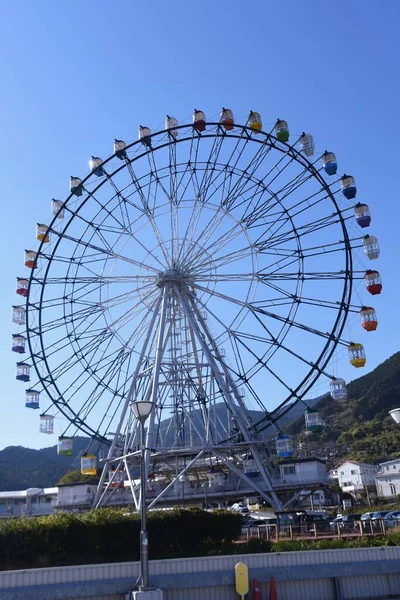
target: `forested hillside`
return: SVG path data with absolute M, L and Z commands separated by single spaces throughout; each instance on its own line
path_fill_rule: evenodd
M 336 403 L 327 395 L 316 404 L 325 423 L 323 432 L 311 435 L 305 431 L 304 419 L 300 418 L 293 422 L 286 430 L 289 435 L 293 435 L 298 454 L 331 458 L 334 462 L 343 458 L 375 462 L 400 456 L 400 426 L 395 423 L 388 413 L 391 409 L 400 407 L 400 351 L 378 366 L 374 371 L 351 382 L 348 386 L 348 400 L 344 403 Z

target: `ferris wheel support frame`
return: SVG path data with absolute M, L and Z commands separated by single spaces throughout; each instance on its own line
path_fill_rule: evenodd
M 215 455 L 231 470 L 251 488 L 277 509 L 283 508 L 281 502 L 273 489 L 272 480 L 264 464 L 256 444 L 252 440 L 248 430 L 251 423 L 245 412 L 246 409 L 228 370 L 222 360 L 219 368 L 211 348 L 218 357 L 218 347 L 202 316 L 201 312 L 196 305 L 194 292 L 191 292 L 187 284 L 177 278 L 160 283 L 161 290 L 146 338 L 150 339 L 160 309 L 155 358 L 152 370 L 151 383 L 145 397 L 156 405 L 159 391 L 159 382 L 162 360 L 170 332 L 166 330 L 166 315 L 169 296 L 174 298 L 184 313 L 191 329 L 201 348 L 208 362 L 211 374 L 217 383 L 223 398 L 237 425 L 245 444 L 240 446 L 240 452 L 251 453 L 256 463 L 264 486 L 258 485 L 247 477 L 245 473 L 234 465 L 232 460 L 225 456 L 226 449 L 223 444 L 213 448 Z M 125 435 L 125 453 L 117 458 L 114 453 L 120 434 L 121 426 L 116 433 L 98 487 L 93 503 L 95 507 L 100 506 L 104 500 L 107 504 L 107 492 L 113 484 L 113 477 L 103 490 L 110 460 L 117 461 L 127 475 L 134 503 L 137 509 L 140 504 L 143 491 L 139 487 L 139 495 L 130 477 L 127 453 L 139 429 L 137 421 L 129 418 Z M 166 490 L 175 485 L 186 472 L 210 447 L 206 434 L 201 441 L 203 446 L 197 449 L 197 456 L 186 466 L 178 472 L 167 487 L 152 502 L 151 507 L 165 494 Z M 145 455 L 145 481 L 147 481 L 153 438 L 155 411 L 152 411 L 146 432 Z M 124 415 L 129 408 L 140 372 L 141 361 L 138 361 L 136 370 L 124 408 Z M 115 494 L 115 487 L 110 491 Z M 232 446 L 228 451 L 232 453 Z

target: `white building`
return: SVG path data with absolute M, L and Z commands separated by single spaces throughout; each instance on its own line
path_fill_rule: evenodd
M 338 476 L 338 483 L 342 490 L 350 493 L 354 495 L 365 491 L 366 486 L 375 488 L 375 479 L 378 473 L 378 467 L 374 465 L 370 464 L 353 461 L 346 461 L 337 468 Z
M 328 477 L 326 469 L 326 465 L 325 461 L 316 458 L 304 459 L 285 459 L 285 461 L 279 464 L 280 476 L 280 481 L 274 481 L 274 484 L 281 485 L 300 485 L 316 483 L 325 483 Z
M 58 488 L 58 496 L 56 504 L 56 507 L 60 509 L 87 509 L 91 507 L 97 487 L 97 484 L 90 484 L 83 482 L 78 483 L 64 484 L 59 484 Z
M 54 512 L 54 507 L 57 502 L 57 496 L 58 490 L 56 486 L 53 488 L 30 488 L 26 490 L 16 491 L 4 491 L 0 492 L 0 518 L 24 516 L 22 515 L 33 516 L 47 515 Z
M 375 480 L 377 491 L 379 497 L 394 497 L 400 494 L 400 459 L 396 459 L 379 464 L 379 469 Z

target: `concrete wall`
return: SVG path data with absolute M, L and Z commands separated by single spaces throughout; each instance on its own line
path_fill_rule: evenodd
M 237 598 L 234 587 L 234 565 L 241 560 L 248 565 L 250 579 L 257 578 L 261 584 L 261 591 L 264 599 L 268 598 L 267 587 L 270 575 L 274 574 L 279 600 L 356 600 L 400 596 L 400 547 L 371 548 L 244 555 L 150 561 L 150 582 L 164 589 L 164 600 L 229 600 Z M 139 563 L 115 563 L 117 564 L 92 565 L 0 572 L 0 600 L 50 600 L 54 599 L 71 600 L 123 600 L 139 573 Z

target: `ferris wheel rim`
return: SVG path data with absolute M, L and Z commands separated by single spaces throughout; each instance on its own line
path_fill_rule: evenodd
M 290 150 L 293 159 L 299 162 L 322 185 L 330 200 L 334 204 L 345 240 L 344 244 L 346 263 L 343 292 L 338 313 L 332 331 L 338 331 L 337 335 L 331 335 L 313 366 L 296 389 L 290 398 L 297 399 L 297 393 L 307 381 L 311 381 L 310 376 L 314 371 L 315 377 L 302 395 L 311 388 L 320 371 L 325 369 L 335 349 L 336 344 L 330 349 L 330 342 L 340 339 L 344 328 L 351 300 L 352 284 L 351 272 L 352 266 L 351 246 L 343 215 L 329 186 L 312 163 L 291 145 L 280 141 L 271 134 L 260 132 L 266 137 L 263 141 L 252 136 L 249 127 L 235 124 L 236 128 L 249 135 L 250 140 L 265 145 L 266 141 L 272 141 L 270 148 L 278 150 L 284 155 L 288 155 Z M 183 142 L 190 141 L 191 137 L 182 138 L 171 140 L 167 129 L 150 135 L 152 139 L 161 134 L 166 134 L 169 139 L 163 144 L 152 149 L 152 153 L 163 148 Z M 128 165 L 124 163 L 102 180 L 86 197 L 81 206 L 90 200 L 93 194 Z M 207 123 L 208 126 L 217 126 L 217 131 L 212 133 L 202 133 L 200 139 L 223 137 L 228 135 L 222 131 L 221 123 Z M 110 443 L 105 437 L 99 437 L 99 433 L 90 428 L 85 421 L 79 420 L 79 415 L 75 415 L 76 425 L 81 429 L 83 425 L 100 441 Z M 27 330 L 28 344 L 32 355 L 31 339 L 29 323 L 29 294 L 27 301 Z M 269 414 L 268 418 L 288 404 L 289 396 L 281 405 L 277 407 Z M 150 151 L 146 150 L 130 161 L 130 165 L 144 156 Z M 114 153 L 101 163 L 105 166 L 116 157 Z M 142 143 L 140 139 L 127 146 L 126 151 Z M 193 125 L 182 125 L 177 127 L 178 130 L 189 128 L 193 130 Z M 94 175 L 90 173 L 82 182 L 82 187 Z M 55 215 L 49 226 L 49 231 L 51 231 L 57 219 Z M 68 202 L 73 198 L 73 194 L 69 194 L 63 205 L 68 206 Z M 59 236 L 54 248 L 53 253 L 61 242 L 63 236 Z M 29 290 L 35 277 L 32 271 L 29 280 Z M 43 246 L 43 240 L 38 248 L 38 255 L 40 258 Z M 51 265 L 52 257 L 46 268 L 46 279 Z M 229 138 L 239 139 L 243 136 L 229 134 Z M 45 284 L 42 284 L 40 305 L 42 302 Z M 71 420 L 63 411 L 57 402 L 52 400 L 66 417 Z M 35 368 L 42 383 L 45 383 L 38 372 L 36 362 L 34 361 Z M 253 425 L 253 429 L 259 427 L 263 419 Z M 74 212 L 69 219 L 69 224 L 76 217 Z M 42 340 L 42 335 L 40 334 L 42 349 L 45 350 Z M 50 374 L 50 369 L 45 358 L 45 363 Z M 278 146 L 284 146 L 283 150 Z M 276 347 L 275 352 L 280 348 Z M 55 382 L 55 389 L 58 389 Z

